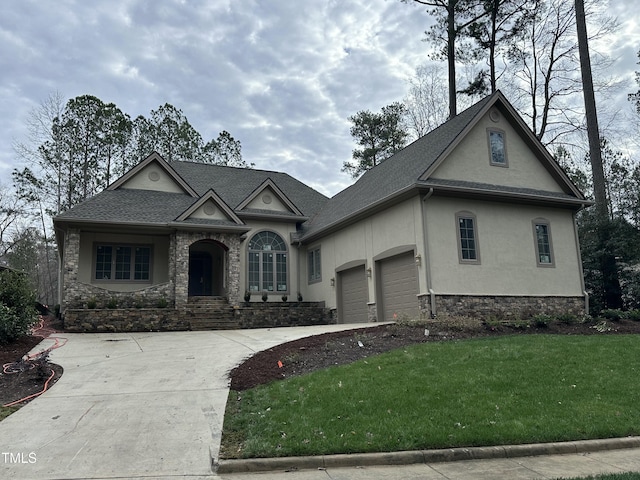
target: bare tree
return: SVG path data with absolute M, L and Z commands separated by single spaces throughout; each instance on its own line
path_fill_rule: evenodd
M 582 82 L 579 74 L 578 45 L 576 34 L 576 20 L 573 3 L 562 0 L 545 0 L 540 2 L 540 6 L 532 20 L 509 51 L 508 57 L 512 80 L 509 85 L 513 92 L 512 101 L 521 114 L 527 119 L 534 134 L 547 145 L 561 140 L 583 129 L 584 112 L 583 107 L 574 99 L 582 93 Z M 595 41 L 616 30 L 616 21 L 607 16 L 599 16 L 596 29 L 591 32 L 588 40 Z M 614 83 L 603 73 L 608 66 L 608 59 L 601 55 L 593 66 L 599 73 L 600 82 L 594 85 L 596 91 L 603 92 Z
M 445 47 L 439 50 L 437 57 L 446 59 L 448 64 L 449 118 L 454 117 L 457 113 L 456 63 L 458 56 L 462 53 L 456 46 L 456 41 L 467 28 L 486 14 L 482 0 L 413 0 L 414 2 L 434 8 L 429 12 L 435 17 L 436 22 L 426 34 L 436 45 L 444 41 Z M 402 0 L 406 2 L 410 0 Z

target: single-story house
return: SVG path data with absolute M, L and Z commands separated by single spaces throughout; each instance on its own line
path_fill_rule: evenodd
M 61 302 L 63 313 L 85 311 L 101 301 L 132 309 L 158 305 L 180 313 L 195 300 L 208 297 L 231 310 L 287 302 L 308 301 L 323 306 L 335 322 L 389 321 L 401 316 L 416 317 L 467 314 L 529 314 L 543 312 L 585 312 L 588 299 L 584 286 L 575 214 L 589 203 L 534 135 L 500 91 L 490 95 L 362 175 L 355 183 L 330 199 L 285 173 L 187 162 L 166 162 L 155 152 L 100 193 L 54 218 L 61 260 Z

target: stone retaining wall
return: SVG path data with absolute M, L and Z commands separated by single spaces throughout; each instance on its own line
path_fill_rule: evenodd
M 163 308 L 89 309 L 68 309 L 64 316 L 64 329 L 71 332 L 121 332 L 144 331 L 170 331 L 191 330 L 191 325 L 189 319 L 193 317 L 188 314 L 186 309 Z M 235 308 L 229 307 L 234 319 L 233 325 L 224 328 L 262 328 L 288 326 L 297 326 L 327 324 L 336 323 L 332 317 L 330 311 L 324 307 L 324 302 L 294 302 L 281 304 L 273 303 L 255 303 L 239 306 Z M 215 328 L 215 319 L 212 319 L 212 329 Z
M 173 307 L 173 303 L 170 283 L 166 283 L 155 285 L 135 291 L 125 292 L 120 292 L 109 290 L 94 285 L 78 282 L 67 287 L 65 294 L 65 307 L 71 309 L 94 308 L 106 308 L 111 305 L 117 308 L 152 308 L 161 306 L 166 307 Z M 93 304 L 92 308 L 89 304 Z
M 538 314 L 558 314 L 567 313 L 577 315 L 586 314 L 584 297 L 522 296 L 494 296 L 488 295 L 484 296 L 464 295 L 435 295 L 436 316 L 469 316 L 488 317 L 493 316 L 501 318 L 506 317 L 528 318 Z M 419 295 L 421 317 L 431 317 L 431 295 Z

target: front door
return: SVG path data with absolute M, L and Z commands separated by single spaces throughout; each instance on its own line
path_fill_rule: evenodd
M 212 255 L 208 252 L 200 251 L 196 251 L 190 253 L 189 262 L 189 296 L 209 296 L 213 295 L 213 260 Z

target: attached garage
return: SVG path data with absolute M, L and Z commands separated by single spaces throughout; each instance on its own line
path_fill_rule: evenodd
M 392 321 L 395 313 L 399 316 L 406 315 L 413 318 L 419 316 L 418 301 L 417 296 L 418 292 L 417 271 L 413 252 L 411 251 L 378 261 L 377 265 L 379 285 L 378 321 Z
M 368 296 L 367 279 L 364 264 L 356 267 L 341 271 L 337 273 L 338 283 L 338 319 L 340 323 L 364 323 L 368 321 L 368 307 L 367 309 Z

